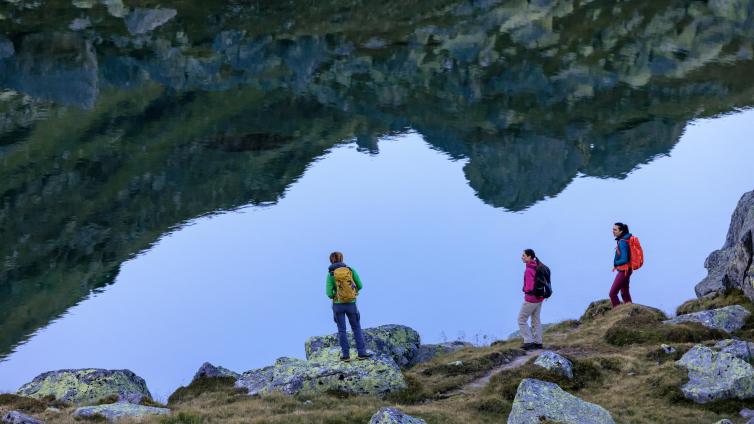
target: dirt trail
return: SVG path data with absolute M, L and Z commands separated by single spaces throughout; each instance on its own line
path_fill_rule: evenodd
M 523 365 L 531 358 L 540 354 L 543 350 L 540 349 L 529 351 L 524 355 L 517 357 L 512 361 L 494 368 L 483 376 L 465 385 L 460 388 L 447 393 L 443 397 L 445 398 L 465 394 L 483 389 L 489 382 L 493 376 L 503 371 L 517 368 Z

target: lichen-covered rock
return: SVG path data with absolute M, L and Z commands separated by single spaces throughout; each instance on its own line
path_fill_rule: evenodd
M 701 311 L 677 316 L 668 320 L 662 322 L 666 324 L 677 324 L 685 322 L 695 322 L 709 328 L 716 329 L 731 333 L 740 329 L 744 326 L 746 319 L 751 313 L 740 305 L 734 305 L 717 309 Z
M 557 384 L 528 378 L 522 380 L 518 388 L 507 422 L 509 424 L 537 424 L 544 420 L 552 421 L 565 424 L 615 424 L 609 412 L 600 406 L 582 400 L 564 391 Z
M 46 396 L 51 396 L 58 400 L 75 404 L 93 403 L 105 398 L 116 396 L 121 400 L 133 403 L 138 403 L 144 398 L 151 399 L 151 395 L 144 380 L 129 370 L 81 369 L 68 369 L 48 372 L 41 374 L 20 388 L 16 394 L 40 399 Z
M 382 407 L 370 418 L 369 424 L 426 424 L 426 422 L 422 419 L 410 416 L 395 408 L 387 407 Z
M 754 343 L 742 340 L 726 339 L 715 344 L 714 348 L 722 352 L 729 353 L 738 358 L 751 363 L 754 356 Z
M 72 415 L 75 417 L 93 417 L 100 416 L 105 418 L 109 421 L 115 421 L 120 418 L 141 418 L 153 415 L 168 415 L 171 413 L 170 409 L 139 405 L 123 402 L 117 402 L 117 403 L 83 407 L 77 408 Z
M 175 9 L 165 8 L 161 8 L 157 9 L 135 9 L 124 18 L 128 31 L 133 35 L 145 34 L 166 23 L 174 17 L 176 16 L 177 12 Z
M 733 424 L 733 422 L 731 420 L 727 419 L 723 419 L 713 423 L 716 424 Z
M 406 382 L 399 368 L 391 358 L 379 355 L 367 360 L 356 360 L 349 362 L 340 361 L 338 349 L 333 348 L 322 352 L 310 361 L 293 358 L 280 358 L 271 366 L 245 372 L 236 382 L 236 387 L 246 389 L 249 395 L 265 395 L 275 392 L 291 395 L 300 394 L 317 394 L 331 391 L 355 394 L 380 395 L 405 388 Z
M 192 382 L 200 378 L 227 377 L 232 377 L 238 379 L 240 376 L 240 374 L 233 371 L 220 366 L 215 366 L 208 362 L 205 362 L 194 375 Z
M 738 288 L 744 291 L 748 298 L 754 300 L 754 265 L 752 247 L 752 235 L 754 231 L 754 190 L 743 195 L 733 213 L 726 240 L 722 248 L 711 253 L 705 261 L 705 267 L 708 271 L 708 275 L 696 285 L 695 291 L 699 298 L 710 294 L 724 292 L 732 288 Z
M 42 424 L 42 421 L 32 417 L 24 414 L 18 411 L 10 411 L 2 416 L 1 422 L 9 424 Z
M 534 363 L 536 365 L 559 373 L 569 379 L 573 379 L 573 365 L 571 361 L 564 357 L 552 351 L 543 351 L 537 358 Z
M 408 365 L 411 366 L 428 361 L 439 355 L 445 355 L 467 347 L 473 347 L 472 343 L 460 341 L 454 341 L 437 344 L 421 344 L 414 357 Z
M 417 331 L 409 327 L 400 325 L 384 325 L 373 328 L 368 328 L 363 330 L 366 348 L 376 353 L 390 356 L 399 366 L 408 366 L 417 354 L 420 344 L 420 337 Z M 321 352 L 333 348 L 339 347 L 337 334 L 331 334 L 326 336 L 317 336 L 309 338 L 305 344 L 306 358 L 311 359 L 315 357 Z M 351 347 L 355 347 L 352 333 L 348 332 Z
M 697 403 L 704 403 L 726 399 L 746 399 L 754 397 L 754 368 L 748 363 L 728 352 L 717 352 L 711 348 L 700 345 L 696 345 L 675 363 L 688 369 L 689 381 L 681 389 L 685 397 Z

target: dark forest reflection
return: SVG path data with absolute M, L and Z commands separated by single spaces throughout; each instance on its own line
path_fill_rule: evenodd
M 464 174 L 479 198 L 490 205 L 517 212 L 561 192 L 578 174 L 621 179 L 637 166 L 671 151 L 689 120 L 728 112 L 754 103 L 754 1 L 662 1 L 621 4 L 605 1 L 423 1 L 419 2 L 329 1 L 288 6 L 273 2 L 165 2 L 160 10 L 118 0 L 17 1 L 0 6 L 0 146 L 0 357 L 96 288 L 112 282 L 120 264 L 187 219 L 248 204 L 274 203 L 311 162 L 336 144 L 355 140 L 364 152 L 378 153 L 377 138 L 411 129 L 420 132 L 428 143 L 456 158 L 469 158 Z

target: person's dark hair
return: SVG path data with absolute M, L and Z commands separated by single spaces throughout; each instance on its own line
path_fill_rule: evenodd
M 525 249 L 524 252 L 525 255 L 534 259 L 537 259 L 535 251 L 532 249 Z
M 621 236 L 625 235 L 625 234 L 629 233 L 629 229 L 628 225 L 620 222 L 616 222 L 614 225 L 621 231 Z
M 331 263 L 336 263 L 343 262 L 343 255 L 341 252 L 335 251 L 330 254 L 329 258 Z

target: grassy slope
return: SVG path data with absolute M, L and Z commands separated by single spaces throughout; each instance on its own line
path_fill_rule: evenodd
M 617 423 L 711 423 L 726 417 L 741 422 L 738 412 L 747 402 L 729 401 L 706 405 L 697 405 L 684 399 L 679 389 L 686 379 L 684 372 L 673 365 L 673 361 L 697 342 L 710 345 L 723 336 L 698 326 L 667 326 L 660 323 L 664 316 L 659 310 L 638 305 L 624 306 L 615 310 L 607 308 L 607 300 L 592 303 L 581 319 L 564 322 L 547 331 L 545 341 L 551 348 L 558 350 L 574 362 L 575 380 L 569 381 L 533 365 L 533 359 L 518 368 L 498 373 L 482 390 L 466 390 L 459 394 L 449 395 L 493 368 L 523 353 L 517 349 L 518 340 L 497 343 L 491 347 L 469 348 L 438 358 L 405 371 L 410 387 L 385 399 L 365 396 L 345 396 L 333 394 L 302 398 L 279 396 L 264 398 L 250 398 L 234 390 L 230 379 L 205 380 L 175 392 L 168 406 L 175 411 L 173 416 L 146 420 L 151 423 L 366 423 L 378 407 L 392 405 L 432 423 L 499 423 L 506 419 L 521 378 L 531 377 L 555 382 L 570 393 L 609 409 Z M 40 405 L 27 399 L 3 395 L 0 399 L 0 411 L 15 408 L 27 409 L 49 422 L 72 423 L 77 422 L 67 414 L 41 413 Z M 679 310 L 690 311 L 739 303 L 754 311 L 754 306 L 735 292 L 712 300 L 686 302 Z M 679 350 L 674 354 L 663 354 L 659 348 L 660 342 L 667 342 Z M 736 336 L 749 336 L 754 328 L 753 319 Z M 464 362 L 462 367 L 447 365 L 458 360 Z

